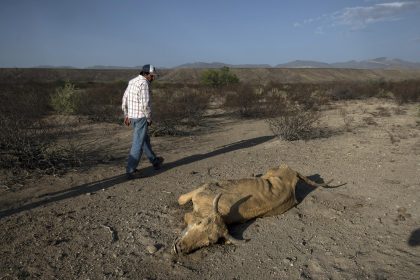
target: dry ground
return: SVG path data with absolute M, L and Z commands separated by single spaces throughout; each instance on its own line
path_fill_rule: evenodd
M 154 172 L 146 161 L 141 164 L 142 178 L 126 182 L 123 176 L 126 155 L 130 144 L 131 131 L 119 125 L 85 124 L 91 131 L 79 137 L 101 137 L 96 144 L 107 148 L 111 160 L 88 170 L 76 170 L 62 177 L 47 177 L 10 189 L 3 185 L 0 192 L 0 279 L 265 279 L 420 279 L 420 110 L 418 105 L 399 106 L 388 101 L 372 99 L 365 101 L 354 101 L 335 104 L 325 111 L 322 123 L 331 133 L 330 137 L 305 141 L 286 142 L 274 137 L 265 122 L 260 120 L 238 120 L 221 112 L 207 117 L 207 126 L 194 136 L 186 137 L 152 138 L 155 150 L 166 159 L 165 166 L 160 172 Z M 283 162 L 316 180 L 324 179 L 347 184 L 339 188 L 309 190 L 305 185 L 299 185 L 298 192 L 301 203 L 283 215 L 259 219 L 230 228 L 233 236 L 251 240 L 240 247 L 221 244 L 202 249 L 186 256 L 174 257 L 170 252 L 172 243 L 182 229 L 182 216 L 191 206 L 181 207 L 176 204 L 178 196 L 204 182 L 215 180 L 248 177 L 254 176 Z

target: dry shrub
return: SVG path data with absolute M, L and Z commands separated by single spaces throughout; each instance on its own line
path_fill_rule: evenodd
M 0 114 L 1 132 L 0 136 L 1 158 L 0 163 L 2 167 L 11 161 L 4 158 L 9 156 L 9 150 L 22 150 L 34 148 L 31 140 L 39 138 L 38 132 L 41 125 L 41 119 L 45 117 L 49 111 L 49 97 L 50 91 L 42 88 L 39 84 L 28 83 L 20 85 L 1 85 L 0 94 Z
M 281 115 L 283 115 L 287 102 L 288 96 L 286 92 L 277 88 L 271 88 L 269 89 L 261 87 L 254 87 L 248 84 L 243 84 L 230 89 L 230 91 L 226 92 L 226 97 L 223 105 L 224 109 L 237 111 L 242 118 L 269 118 Z
M 391 115 L 390 109 L 382 106 L 378 106 L 376 109 L 376 112 L 373 112 L 372 115 L 379 117 L 390 117 Z
M 334 101 L 343 100 L 362 99 L 377 96 L 380 92 L 380 88 L 381 82 L 375 81 L 370 81 L 368 82 L 337 82 L 329 84 L 326 93 L 329 98 Z
M 345 108 L 340 108 L 339 113 L 342 118 L 344 123 L 344 127 L 346 131 L 350 132 L 352 129 L 352 125 L 354 122 L 354 117 L 350 116 Z
M 298 84 L 288 84 L 284 86 L 284 90 L 287 94 L 288 97 L 292 102 L 300 104 L 303 108 L 303 109 L 310 110 L 318 108 L 323 105 L 328 103 L 328 99 L 325 94 L 321 84 L 300 83 Z
M 117 82 L 115 83 L 99 84 L 91 85 L 85 89 L 79 91 L 78 93 L 76 113 L 89 117 L 90 120 L 105 122 L 115 122 L 121 118 L 121 104 L 122 96 L 126 87 L 126 83 Z
M 55 84 L 40 84 L 28 83 L 20 85 L 1 85 L 0 97 L 2 101 L 0 105 L 0 125 L 2 129 L 0 136 L 0 168 L 2 174 L 7 174 L 7 180 L 3 183 L 10 184 L 20 183 L 28 177 L 46 174 L 51 174 L 55 175 L 62 174 L 70 168 L 81 165 L 87 155 L 79 141 L 67 141 L 77 137 L 74 132 L 77 122 L 72 124 L 68 118 L 75 118 L 70 116 L 51 116 L 50 97 L 55 91 Z M 58 144 L 58 139 L 68 139 Z
M 378 125 L 378 124 L 373 117 L 369 116 L 370 117 L 364 117 L 363 120 L 367 125 L 374 125 L 374 126 Z
M 314 85 L 298 84 L 300 85 L 288 86 L 283 89 L 273 88 L 264 94 L 266 104 L 265 109 L 266 110 L 265 117 L 273 117 L 287 115 L 294 108 L 298 108 L 298 110 L 309 111 L 320 111 L 322 106 L 329 103 L 322 91 Z
M 385 131 L 388 133 L 390 140 L 392 144 L 396 144 L 400 142 L 400 139 L 393 133 L 387 130 Z
M 420 80 L 393 81 L 375 80 L 377 81 L 355 82 L 338 82 L 328 83 L 322 86 L 325 90 L 326 95 L 332 100 L 340 100 L 363 99 L 373 97 L 392 99 L 393 98 L 400 104 L 411 102 L 416 102 L 420 101 Z
M 393 94 L 396 100 L 399 104 L 402 104 L 412 102 L 419 102 L 420 100 L 420 80 L 406 80 L 408 81 L 394 82 L 389 84 L 388 87 L 389 89 Z
M 246 84 L 241 84 L 235 87 L 231 87 L 226 93 L 225 102 L 223 106 L 229 110 L 237 110 L 241 117 L 247 118 L 256 117 L 260 117 L 263 113 L 261 101 L 262 97 L 260 93 L 252 85 Z
M 319 85 L 311 84 L 286 84 L 282 85 L 278 85 L 274 88 L 266 88 L 267 92 L 265 93 L 267 104 L 266 109 L 272 107 L 267 116 L 267 121 L 274 135 L 282 139 L 290 141 L 299 140 L 304 140 L 321 137 L 323 132 L 319 128 L 318 124 L 321 116 L 320 109 L 322 105 L 328 102 Z
M 401 106 L 396 106 L 398 107 L 393 107 L 392 110 L 394 114 L 399 115 L 403 115 L 407 114 L 406 108 L 405 108 Z
M 261 108 L 262 113 L 261 111 L 260 115 L 267 118 L 271 118 L 273 117 L 285 115 L 287 113 L 288 97 L 287 93 L 277 88 L 272 88 L 272 89 L 268 91 L 264 94 L 263 105 Z
M 320 92 L 313 87 L 307 87 L 303 85 L 299 87 L 295 85 L 294 86 L 262 87 L 255 88 L 250 85 L 242 85 L 235 88 L 235 90 L 228 93 L 226 97 L 225 107 L 238 110 L 241 117 L 252 117 L 265 118 L 274 134 L 280 138 L 291 141 L 296 140 L 320 137 L 322 132 L 317 127 L 320 117 L 319 109 L 324 101 Z
M 50 173 L 51 169 L 57 162 L 57 157 L 59 157 L 59 149 L 53 152 L 48 149 L 53 141 L 57 138 L 50 125 L 45 122 L 46 117 L 49 112 L 49 96 L 51 92 L 51 88 L 47 86 L 43 88 L 38 84 L 29 83 L 19 86 L 2 86 L 0 97 L 2 100 L 0 107 L 0 123 L 2 130 L 0 137 L 0 145 L 1 149 L 0 158 L 0 168 L 7 171 L 13 175 L 8 179 L 16 181 L 22 179 L 22 175 L 28 174 L 38 171 Z
M 297 104 L 289 104 L 289 105 L 285 111 L 284 115 L 273 118 L 266 119 L 273 134 L 282 139 L 290 141 L 299 140 L 305 140 L 318 137 L 320 136 L 320 130 L 316 129 L 316 125 L 319 121 L 320 117 L 319 111 L 305 110 Z
M 99 151 L 100 147 L 94 143 L 97 139 L 89 143 L 79 138 L 78 129 L 79 119 L 71 116 L 49 116 L 45 118 L 37 120 L 7 119 L 2 117 L 1 122 L 3 131 L 0 138 L 0 143 L 2 151 L 0 155 L 0 169 L 9 174 L 7 184 L 12 184 L 19 183 L 29 177 L 37 176 L 46 174 L 53 175 L 61 175 L 76 167 L 87 167 L 89 163 L 95 163 L 105 156 Z M 22 123 L 28 124 L 22 127 Z
M 34 119 L 38 119 L 47 114 L 50 110 L 49 97 L 52 92 L 54 92 L 55 86 L 51 84 L 28 82 L 29 83 L 15 84 L 0 84 L 0 113 L 2 118 L 7 117 L 11 118 Z
M 53 95 L 51 95 L 51 105 L 56 112 L 60 114 L 88 116 L 87 117 L 91 120 L 103 122 L 115 122 L 121 118 L 121 103 L 122 95 L 125 89 L 126 83 L 117 82 L 113 83 L 104 83 L 98 84 L 92 83 L 76 85 L 68 81 L 66 81 L 63 87 L 58 87 Z
M 156 90 L 153 94 L 152 100 L 153 114 L 153 119 L 154 123 L 151 129 L 151 134 L 155 136 L 170 135 L 183 135 L 187 133 L 181 129 L 183 126 L 190 127 L 199 126 L 202 122 L 205 113 L 209 105 L 210 96 L 207 92 L 189 88 L 184 88 L 173 91 L 165 89 Z

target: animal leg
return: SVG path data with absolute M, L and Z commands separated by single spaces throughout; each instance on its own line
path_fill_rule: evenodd
M 193 216 L 192 212 L 188 212 L 190 213 L 186 213 L 184 216 L 184 221 L 187 225 L 191 223 L 193 218 Z
M 179 205 L 183 205 L 192 200 L 193 196 L 194 196 L 198 193 L 204 190 L 204 188 L 208 185 L 203 185 L 203 186 L 196 189 L 188 193 L 181 195 L 178 199 L 178 201 Z

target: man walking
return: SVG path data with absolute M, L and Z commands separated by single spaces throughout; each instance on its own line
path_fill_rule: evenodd
M 124 113 L 124 122 L 126 126 L 133 125 L 133 140 L 127 163 L 126 172 L 127 179 L 133 179 L 135 178 L 134 174 L 140 161 L 143 151 L 156 170 L 160 169 L 164 160 L 162 157 L 157 157 L 153 151 L 151 145 L 148 130 L 148 126 L 152 125 L 151 98 L 151 84 L 157 75 L 155 67 L 152 65 L 148 64 L 143 66 L 139 76 L 129 81 L 128 86 L 124 93 L 122 101 L 122 109 Z

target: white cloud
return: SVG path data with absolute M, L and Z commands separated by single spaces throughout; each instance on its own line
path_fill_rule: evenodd
M 353 30 L 359 30 L 364 28 L 370 24 L 373 24 L 379 22 L 386 22 L 395 21 L 403 19 L 404 14 L 413 10 L 420 8 L 420 1 L 404 1 L 373 4 L 368 6 L 348 7 L 328 15 L 323 15 L 316 18 L 312 18 L 306 19 L 301 22 L 294 23 L 294 27 L 302 27 L 300 26 L 319 23 L 320 25 L 334 27 L 341 25 L 348 26 Z M 372 0 L 368 1 L 372 3 Z M 320 33 L 318 29 L 317 33 Z
M 311 18 L 305 19 L 301 22 L 296 22 L 292 25 L 295 27 L 302 27 L 300 26 L 311 24 L 316 22 L 325 21 L 326 18 L 328 18 L 328 15 L 324 14 L 320 16 L 315 18 Z
M 322 26 L 318 26 L 315 32 L 315 34 L 321 35 L 325 34 L 324 27 Z
M 398 2 L 382 3 L 373 5 L 373 6 L 344 8 L 346 9 L 337 12 L 332 15 L 332 19 L 334 23 L 349 26 L 353 29 L 361 29 L 372 23 L 399 20 L 404 13 L 420 6 L 420 2 L 413 2 Z
M 420 37 L 415 37 L 417 38 L 411 38 L 409 41 L 409 42 L 414 43 L 420 43 Z

